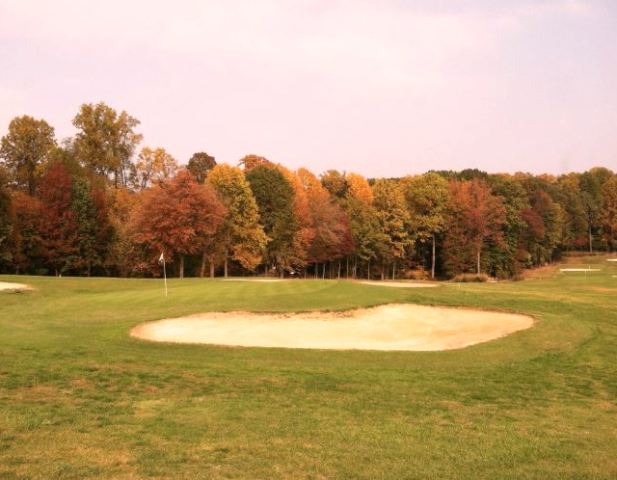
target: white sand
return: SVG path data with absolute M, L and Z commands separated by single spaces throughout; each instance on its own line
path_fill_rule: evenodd
M 4 282 L 0 282 L 0 291 L 7 291 L 5 290 L 13 291 L 30 290 L 33 288 L 29 286 L 24 284 L 16 283 Z
M 327 349 L 400 350 L 433 351 L 460 348 L 502 337 L 517 331 L 529 328 L 533 325 L 533 318 L 524 315 L 457 308 L 448 308 L 401 304 L 392 304 L 373 308 L 334 313 L 314 312 L 291 314 L 261 314 L 241 312 L 229 313 L 207 313 L 140 324 L 131 330 L 131 336 L 152 341 L 207 344 L 235 346 Z
M 617 262 L 617 258 L 613 259 L 607 259 L 607 261 L 612 262 Z
M 601 271 L 601 269 L 583 268 L 563 268 L 559 270 L 562 272 L 592 272 Z
M 357 283 L 369 285 L 390 287 L 399 288 L 427 288 L 436 287 L 439 285 L 436 283 L 412 282 L 413 281 L 370 281 L 358 281 Z

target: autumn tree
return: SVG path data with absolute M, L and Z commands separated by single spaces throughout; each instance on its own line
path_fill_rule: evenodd
M 344 199 L 347 193 L 348 187 L 348 183 L 345 174 L 335 170 L 329 170 L 320 175 L 321 182 L 323 186 L 330 194 L 337 201 Z
M 39 197 L 42 205 L 41 212 L 40 235 L 44 259 L 48 266 L 52 268 L 56 275 L 61 274 L 73 264 L 78 248 L 77 242 L 78 238 L 78 225 L 72 208 L 73 180 L 65 166 L 59 162 L 53 162 L 47 169 L 41 179 L 41 184 L 39 190 Z
M 133 213 L 139 210 L 142 200 L 142 194 L 124 188 L 108 189 L 105 202 L 106 206 L 107 218 L 111 235 L 107 249 L 107 258 L 106 265 L 116 274 L 127 276 L 132 273 L 137 273 L 149 270 L 151 258 L 147 257 L 148 252 L 144 252 L 142 248 L 133 241 L 132 220 Z M 103 214 L 102 209 L 99 209 L 99 215 Z
M 241 169 L 222 164 L 215 166 L 208 175 L 206 184 L 211 185 L 218 194 L 227 211 L 225 218 L 216 240 L 210 249 L 208 254 L 211 259 L 211 265 L 220 259 L 223 263 L 225 277 L 228 277 L 228 264 L 229 258 L 235 260 L 248 270 L 253 270 L 261 263 L 263 254 L 268 238 L 259 222 L 259 214 L 257 205 L 250 187 Z M 211 275 L 215 272 L 211 269 Z
M 367 204 L 371 204 L 374 199 L 373 191 L 366 178 L 359 174 L 357 174 L 352 172 L 346 175 L 346 197 L 352 197 Z
M 43 242 L 41 236 L 41 227 L 43 207 L 41 202 L 37 197 L 33 197 L 22 191 L 14 191 L 12 197 L 12 202 L 14 213 L 14 243 L 12 247 L 12 262 L 17 273 L 30 272 L 34 272 L 44 265 L 44 253 Z
M 213 240 L 225 216 L 225 209 L 210 185 L 199 185 L 188 171 L 182 170 L 172 179 L 158 184 L 144 192 L 144 199 L 134 218 L 134 241 L 144 246 L 154 259 L 161 250 L 170 261 L 178 260 L 178 273 L 180 278 L 184 277 L 185 256 L 201 253 Z
M 449 208 L 450 216 L 446 239 L 447 254 L 450 265 L 462 270 L 475 262 L 476 274 L 481 274 L 481 256 L 489 241 L 500 245 L 503 241 L 503 235 L 502 228 L 506 221 L 506 213 L 502 198 L 494 195 L 485 181 L 480 178 L 468 181 L 450 181 L 450 195 Z
M 73 124 L 78 130 L 75 139 L 75 147 L 84 166 L 91 171 L 100 175 L 113 178 L 113 182 L 116 187 L 128 185 L 131 168 L 131 159 L 137 146 L 142 141 L 142 136 L 133 130 L 141 123 L 124 111 L 118 113 L 112 108 L 101 102 L 97 104 L 83 104 L 73 120 Z
M 376 181 L 373 187 L 374 200 L 373 204 L 376 210 L 377 217 L 382 235 L 382 240 L 378 246 L 378 256 L 381 261 L 382 272 L 381 273 L 382 279 L 387 276 L 386 268 L 391 265 L 393 279 L 396 274 L 397 263 L 401 263 L 414 243 L 410 233 L 410 217 L 401 185 L 397 181 L 380 179 Z
M 329 193 L 322 185 L 318 178 L 306 169 L 298 169 L 298 175 L 306 193 L 311 217 L 314 228 L 314 236 L 309 249 L 309 261 L 315 264 L 315 273 L 317 277 L 319 264 L 324 264 L 321 276 L 325 276 L 325 263 L 334 260 L 338 260 L 338 276 L 340 276 L 340 258 L 351 252 L 353 248 L 349 219 L 344 211 L 332 198 Z
M 405 178 L 402 185 L 410 217 L 411 233 L 421 242 L 431 240 L 431 278 L 435 278 L 436 250 L 436 236 L 446 228 L 446 212 L 449 196 L 448 182 L 441 176 L 435 173 L 427 173 L 420 176 Z
M 354 247 L 353 254 L 352 276 L 356 278 L 358 271 L 357 259 L 367 264 L 367 278 L 370 278 L 370 263 L 376 259 L 379 246 L 384 244 L 387 240 L 381 230 L 377 212 L 373 205 L 374 196 L 371 188 L 366 179 L 360 175 L 351 173 L 346 176 L 347 184 L 347 190 L 344 205 L 350 221 L 350 229 Z
M 73 267 L 86 272 L 89 277 L 93 268 L 104 266 L 110 244 L 112 240 L 113 230 L 110 223 L 105 193 L 103 189 L 91 184 L 87 179 L 79 178 L 73 181 L 72 208 L 77 225 L 77 250 Z
M 612 172 L 605 168 L 597 167 L 589 170 L 581 174 L 579 178 L 581 196 L 587 225 L 588 245 L 588 252 L 593 253 L 593 237 L 600 227 L 600 211 L 602 204 L 602 189 L 605 182 L 612 177 Z
M 29 194 L 34 195 L 42 165 L 47 159 L 50 151 L 56 144 L 53 128 L 44 120 L 37 120 L 32 117 L 25 115 L 15 118 L 10 122 L 8 132 L 0 141 L 0 158 L 3 159 L 17 186 L 26 188 Z
M 585 205 L 581 194 L 580 181 L 580 175 L 575 173 L 570 173 L 565 175 L 560 176 L 557 183 L 556 196 L 557 200 L 562 207 L 564 214 L 564 220 L 562 234 L 562 243 L 569 249 L 584 247 L 588 242 L 588 218 Z
M 8 173 L 0 165 L 0 265 L 7 264 L 12 260 L 11 243 L 10 241 L 13 236 L 14 230 L 14 212 L 12 204 L 12 199 L 9 191 L 7 187 L 8 179 Z
M 243 168 L 245 172 L 247 172 L 256 167 L 261 165 L 264 166 L 273 166 L 273 163 L 265 157 L 253 154 L 248 154 L 250 155 L 246 155 L 239 160 L 239 165 Z
M 293 213 L 297 226 L 292 243 L 291 255 L 289 259 L 290 264 L 292 264 L 298 269 L 304 269 L 308 262 L 309 249 L 315 236 L 315 226 L 311 215 L 307 193 L 304 188 L 301 180 L 297 173 L 293 172 L 278 164 L 275 167 L 281 172 L 293 189 Z
M 154 183 L 169 179 L 175 174 L 178 169 L 178 164 L 174 157 L 168 153 L 165 149 L 160 147 L 156 148 L 144 147 L 139 154 L 137 159 L 132 169 L 131 178 L 134 188 L 143 189 L 149 187 Z
M 298 223 L 293 213 L 294 190 L 283 174 L 275 166 L 259 165 L 246 172 L 246 179 L 250 186 L 258 206 L 260 221 L 265 233 L 269 238 L 265 252 L 265 259 L 266 263 L 274 266 L 282 276 L 285 271 L 294 271 L 294 239 L 298 227 Z
M 217 164 L 215 158 L 205 152 L 195 152 L 188 161 L 187 170 L 194 176 L 198 183 L 203 184 L 205 181 L 210 170 L 212 170 Z
M 562 210 L 559 204 L 552 199 L 544 190 L 538 189 L 533 192 L 531 197 L 529 206 L 521 211 L 522 218 L 526 224 L 526 228 L 522 235 L 522 240 L 525 244 L 526 250 L 531 256 L 532 262 L 529 266 L 540 265 L 553 260 L 555 252 L 560 242 L 562 228 L 563 216 Z
M 605 237 L 610 251 L 614 251 L 617 247 L 617 175 L 613 175 L 610 179 L 605 182 L 602 188 L 602 201 L 599 218 L 604 231 Z

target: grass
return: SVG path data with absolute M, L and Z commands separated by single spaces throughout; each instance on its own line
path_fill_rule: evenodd
M 475 284 L 448 284 L 436 289 L 396 289 L 343 282 L 314 280 L 283 283 L 257 283 L 191 279 L 170 281 L 170 297 L 163 298 L 161 281 L 143 280 L 3 276 L 0 280 L 28 283 L 37 288 L 32 293 L 0 293 L 0 479 L 164 478 L 185 479 L 227 478 L 562 479 L 617 479 L 617 277 L 617 266 L 596 257 L 580 262 L 601 264 L 602 272 L 562 274 L 547 271 L 528 281 Z M 536 327 L 499 340 L 455 351 L 423 353 L 229 348 L 149 343 L 130 338 L 126 332 L 139 322 L 211 310 L 294 311 L 316 309 L 337 310 L 394 302 L 468 306 L 531 313 L 537 320 Z

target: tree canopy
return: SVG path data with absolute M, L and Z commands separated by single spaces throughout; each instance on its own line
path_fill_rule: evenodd
M 604 167 L 559 175 L 491 174 L 473 168 L 460 171 L 436 171 L 400 178 L 367 179 L 360 174 L 330 169 L 318 175 L 305 168 L 293 170 L 255 154 L 243 156 L 238 167 L 217 163 L 213 155 L 201 151 L 192 155 L 185 168 L 164 148 L 143 146 L 137 118 L 102 103 L 85 103 L 73 120 L 78 133 L 57 143 L 50 123 L 26 115 L 14 118 L 0 141 L 0 272 L 87 275 L 159 275 L 156 260 L 162 251 L 177 275 L 204 275 L 209 264 L 211 275 L 241 275 L 257 271 L 269 274 L 324 277 L 447 278 L 466 272 L 481 272 L 503 278 L 517 277 L 523 269 L 551 263 L 570 250 L 613 251 L 617 249 L 617 174 Z

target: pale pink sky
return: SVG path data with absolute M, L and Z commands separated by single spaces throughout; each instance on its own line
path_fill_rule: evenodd
M 228 1 L 178 0 L 171 2 L 147 0 L 59 1 L 0 0 L 0 136 L 13 116 L 29 114 L 53 123 L 60 138 L 75 134 L 71 121 L 81 103 L 103 101 L 140 119 L 146 146 L 163 146 L 184 164 L 193 152 L 205 150 L 223 162 L 235 163 L 244 154 L 255 153 L 294 168 L 304 165 L 317 172 L 330 168 L 362 173 L 369 176 L 395 176 L 435 169 L 481 168 L 490 171 L 564 172 L 602 165 L 617 170 L 617 2 L 613 0 L 410 1 L 266 0 Z

